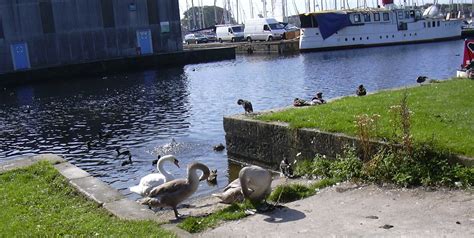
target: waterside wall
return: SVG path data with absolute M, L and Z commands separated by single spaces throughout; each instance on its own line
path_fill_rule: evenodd
M 227 146 L 227 152 L 230 159 L 263 166 L 277 170 L 282 159 L 286 158 L 293 162 L 296 159 L 306 159 L 313 158 L 317 154 L 325 155 L 330 158 L 335 158 L 337 154 L 342 154 L 347 146 L 356 146 L 360 143 L 357 138 L 338 133 L 332 133 L 320 131 L 316 129 L 292 129 L 285 123 L 259 121 L 243 115 L 236 115 L 232 116 L 224 117 L 224 127 Z M 469 166 L 474 166 L 474 159 L 458 156 L 453 161 Z M 381 142 L 373 142 L 374 149 L 387 146 L 389 145 Z

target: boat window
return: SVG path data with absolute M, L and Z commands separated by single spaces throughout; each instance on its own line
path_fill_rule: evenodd
M 369 37 L 367 37 L 367 40 L 369 40 Z
M 374 21 L 380 21 L 380 14 L 378 13 L 374 13 Z
M 405 18 L 407 19 L 411 18 L 410 17 L 409 11 L 405 11 Z
M 359 14 L 354 14 L 354 22 L 356 23 L 361 22 L 361 19 Z
M 402 11 L 398 11 L 398 17 L 399 19 L 403 19 L 403 12 Z
M 435 22 L 433 20 L 432 25 L 432 27 L 435 27 Z
M 371 18 L 369 13 L 365 13 L 363 14 L 364 16 L 364 22 L 371 22 Z
M 307 28 L 318 27 L 318 25 L 316 19 L 313 15 L 300 15 L 301 28 Z
M 439 28 L 440 24 L 440 21 L 437 21 L 437 25 Z
M 383 13 L 383 20 L 385 21 L 389 21 L 390 20 L 389 13 Z

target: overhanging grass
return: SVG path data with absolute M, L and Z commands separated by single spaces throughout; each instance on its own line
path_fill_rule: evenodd
M 29 167 L 0 174 L 0 237 L 77 236 L 89 237 L 93 236 L 128 237 L 176 237 L 172 233 L 160 228 L 157 223 L 150 221 L 124 221 L 112 216 L 103 209 L 98 207 L 96 203 L 87 200 L 70 187 L 66 180 L 47 162 L 41 162 Z
M 409 109 L 413 112 L 411 120 L 411 131 L 414 141 L 420 143 L 433 143 L 438 149 L 449 150 L 455 153 L 470 156 L 474 156 L 474 106 L 474 80 L 457 79 L 406 89 Z M 351 135 L 356 135 L 355 118 L 359 115 L 366 114 L 370 115 L 375 114 L 380 114 L 379 126 L 377 137 L 382 138 L 393 139 L 393 131 L 390 122 L 389 108 L 394 105 L 398 105 L 402 99 L 405 89 L 394 91 L 386 91 L 362 97 L 346 97 L 324 105 L 302 108 L 296 108 L 274 113 L 261 115 L 257 119 L 268 121 L 280 121 L 289 123 L 291 128 L 317 128 L 330 132 L 341 132 Z
M 209 228 L 217 226 L 220 222 L 224 221 L 237 220 L 246 217 L 247 215 L 244 210 L 255 208 L 247 201 L 243 203 L 235 203 L 206 217 L 188 217 L 181 223 L 177 226 L 191 233 L 201 232 Z

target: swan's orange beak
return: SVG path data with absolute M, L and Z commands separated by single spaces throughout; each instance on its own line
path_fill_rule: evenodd
M 176 159 L 175 158 L 174 163 L 178 168 L 180 168 L 179 163 L 180 162 Z

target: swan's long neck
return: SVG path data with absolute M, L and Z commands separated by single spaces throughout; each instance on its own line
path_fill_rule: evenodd
M 243 176 L 239 176 L 240 183 L 242 190 L 241 188 L 243 195 L 244 193 L 244 197 L 248 198 L 249 197 L 251 193 L 248 187 L 248 180 L 246 175 L 244 172 Z
M 210 173 L 210 171 L 208 167 L 202 164 L 198 163 L 197 163 L 187 168 L 189 169 L 187 170 L 188 176 L 188 182 L 194 190 L 198 187 L 200 180 L 204 180 L 208 178 Z M 201 177 L 200 178 L 196 170 L 200 170 L 203 172 Z
M 160 159 L 158 162 L 157 167 L 158 171 L 162 174 L 167 178 L 171 176 L 173 176 L 165 170 L 163 166 L 164 166 L 164 162 L 168 160 L 165 159 Z

